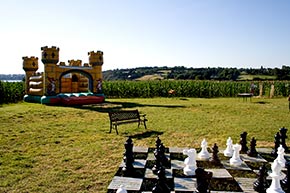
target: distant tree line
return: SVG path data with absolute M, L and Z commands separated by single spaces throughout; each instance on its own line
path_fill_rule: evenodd
M 224 68 L 220 67 L 214 68 L 187 68 L 183 66 L 179 66 L 177 67 L 148 67 L 125 69 L 119 69 L 104 71 L 103 74 L 104 80 L 133 80 L 141 77 L 145 75 L 159 74 L 161 76 L 165 79 L 186 80 L 230 80 L 234 81 L 239 79 L 240 75 L 255 75 L 268 76 L 271 78 L 263 78 L 263 80 L 290 80 L 290 66 L 282 66 L 282 68 L 264 68 L 262 67 L 257 69 L 251 68 Z M 259 77 L 257 77 L 252 80 L 259 80 Z
M 270 76 L 262 79 L 263 80 L 290 80 L 290 66 L 282 66 L 282 68 L 263 68 L 265 67 L 257 68 L 224 68 L 220 67 L 214 68 L 187 68 L 183 66 L 171 67 L 164 67 L 142 67 L 126 69 L 119 69 L 103 71 L 103 80 L 134 80 L 142 77 L 146 75 L 159 75 L 163 79 L 186 80 L 230 80 L 234 81 L 238 80 L 241 75 L 264 76 Z M 24 74 L 0 74 L 0 80 L 24 80 Z M 259 77 L 254 77 L 253 80 L 259 80 Z
M 0 80 L 24 80 L 25 76 L 24 74 L 0 74 Z

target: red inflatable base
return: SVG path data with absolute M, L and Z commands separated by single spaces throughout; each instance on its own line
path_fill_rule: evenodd
M 69 106 L 72 105 L 81 105 L 96 104 L 104 102 L 105 98 L 106 97 L 100 96 L 82 96 L 78 97 L 71 97 L 61 98 L 61 104 Z

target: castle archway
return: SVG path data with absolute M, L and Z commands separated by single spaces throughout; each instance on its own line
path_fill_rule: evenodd
M 68 92 L 86 92 L 90 91 L 93 92 L 93 78 L 91 74 L 85 71 L 77 69 L 72 69 L 61 73 L 59 77 L 59 90 L 61 93 Z

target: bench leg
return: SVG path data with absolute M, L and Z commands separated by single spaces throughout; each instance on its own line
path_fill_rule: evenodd
M 144 119 L 144 125 L 145 129 L 147 129 L 146 122 Z
M 115 126 L 116 133 L 118 136 L 117 124 Z
M 112 121 L 110 124 L 110 129 L 109 133 L 111 133 L 112 129 Z

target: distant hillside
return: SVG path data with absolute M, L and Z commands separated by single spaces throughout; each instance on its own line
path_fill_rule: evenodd
M 24 74 L 0 74 L 0 80 L 24 80 L 25 76 Z
M 246 68 L 242 68 L 238 69 L 236 68 L 220 68 L 222 67 L 214 68 L 187 68 L 182 66 L 180 67 L 148 67 L 125 69 L 119 69 L 104 71 L 103 74 L 103 80 L 148 80 L 157 79 L 161 80 L 163 79 L 186 80 L 242 80 L 290 80 L 290 67 L 283 65 L 281 69 L 277 68 L 272 69 L 270 68 L 264 68 L 262 67 L 258 69 Z

